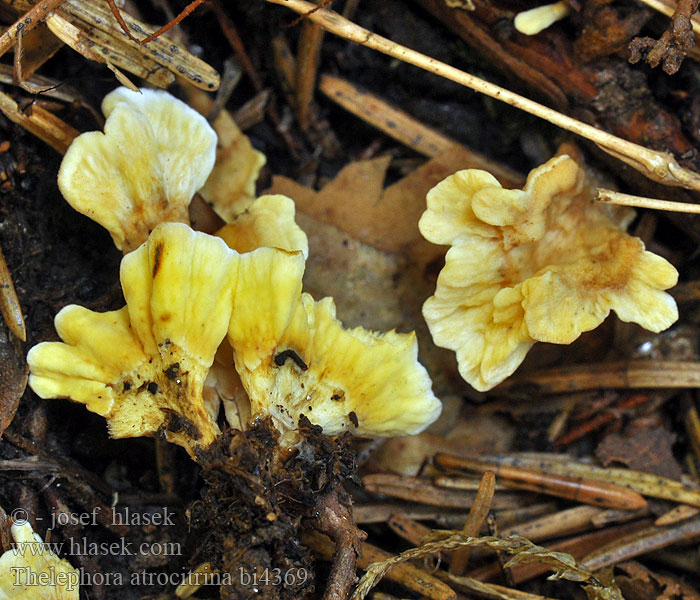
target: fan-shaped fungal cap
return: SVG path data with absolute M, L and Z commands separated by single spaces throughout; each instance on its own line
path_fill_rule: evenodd
M 308 240 L 306 235 L 300 227 L 295 223 L 295 206 L 293 200 L 283 195 L 267 195 L 257 198 L 244 212 L 233 218 L 231 223 L 221 228 L 216 234 L 223 239 L 229 247 L 241 253 L 249 252 L 258 248 L 267 247 L 277 248 L 291 252 L 301 251 L 305 259 L 308 257 Z
M 266 272 L 251 273 L 248 279 L 257 278 L 261 283 L 237 291 L 229 335 L 237 370 L 250 399 L 252 418 L 270 414 L 279 430 L 284 433 L 295 431 L 300 414 L 304 415 L 330 435 L 348 431 L 361 436 L 376 437 L 412 434 L 423 430 L 439 416 L 441 405 L 432 393 L 430 377 L 417 360 L 417 342 L 414 334 L 372 333 L 360 327 L 346 331 L 335 317 L 335 305 L 330 297 L 315 303 L 309 294 L 299 294 L 300 288 L 293 283 L 302 274 L 282 266 Z M 251 305 L 256 288 L 271 285 L 281 291 L 276 298 L 256 295 L 260 299 L 254 311 L 244 312 L 241 307 Z M 288 442 L 295 441 L 292 433 L 286 438 Z
M 103 132 L 86 132 L 74 140 L 62 162 L 58 179 L 59 187 L 66 200 L 77 210 L 101 224 L 110 232 L 117 247 L 127 252 L 144 242 L 155 226 L 162 222 L 189 222 L 187 208 L 195 192 L 203 186 L 214 165 L 216 150 L 216 134 L 201 115 L 166 92 L 144 89 L 139 93 L 119 87 L 104 98 L 101 108 L 107 118 Z
M 106 417 L 112 437 L 134 437 L 162 432 L 169 440 L 190 449 L 210 444 L 219 430 L 206 411 L 202 394 L 202 385 L 218 348 L 227 333 L 240 256 L 226 247 L 222 240 L 192 230 L 184 224 L 167 223 L 157 227 L 146 244 L 122 258 L 121 279 L 127 306 L 116 311 L 99 314 L 74 304 L 65 308 L 56 316 L 56 330 L 65 343 L 44 342 L 31 349 L 27 357 L 31 371 L 30 386 L 41 398 L 67 397 L 87 405 L 88 409 Z
M 0 600 L 78 600 L 80 575 L 78 570 L 52 552 L 50 546 L 44 543 L 39 535 L 33 532 L 31 525 L 26 522 L 22 524 L 16 523 L 11 526 L 11 534 L 16 546 L 8 550 L 0 556 Z
M 406 335 L 391 332 L 381 335 L 359 328 L 347 331 L 335 317 L 335 306 L 330 298 L 315 303 L 310 295 L 301 293 L 306 237 L 294 223 L 294 203 L 282 195 L 260 197 L 240 218 L 218 232 L 237 250 L 250 252 L 241 257 L 228 338 L 239 379 L 226 372 L 226 359 L 218 360 L 210 374 L 209 386 L 215 387 L 224 401 L 228 422 L 235 426 L 243 421 L 271 414 L 278 429 L 287 435 L 284 441 L 293 443 L 299 417 L 303 414 L 330 435 L 349 430 L 355 434 L 372 437 L 412 434 L 424 429 L 438 417 L 442 407 L 431 391 L 431 383 L 426 371 L 417 361 L 417 346 L 414 334 Z M 302 252 L 271 252 L 265 249 L 253 250 L 264 243 Z
M 642 241 L 627 234 L 608 217 L 603 207 L 593 203 L 583 172 L 574 160 L 565 155 L 556 157 L 531 172 L 524 190 L 504 190 L 489 173 L 471 169 L 453 174 L 431 190 L 427 197 L 427 209 L 419 224 L 422 233 L 431 242 L 451 245 L 434 296 L 428 299 L 422 309 L 436 344 L 456 351 L 461 375 L 478 390 L 485 391 L 497 385 L 517 368 L 535 341 L 569 344 L 583 332 L 596 328 L 613 309 L 618 317 L 657 332 L 667 328 L 679 317 L 674 299 L 663 291 L 676 284 L 678 273 L 668 261 L 645 250 Z

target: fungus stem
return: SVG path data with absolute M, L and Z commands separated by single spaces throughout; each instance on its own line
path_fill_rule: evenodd
M 565 0 L 561 0 L 555 3 L 537 7 L 517 14 L 514 20 L 515 29 L 526 35 L 535 35 L 549 27 L 554 23 L 567 17 L 571 12 L 571 7 Z

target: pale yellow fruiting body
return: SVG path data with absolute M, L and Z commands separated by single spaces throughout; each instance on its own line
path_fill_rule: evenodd
M 331 435 L 347 431 L 359 436 L 378 437 L 413 434 L 423 430 L 439 416 L 442 405 L 432 393 L 430 377 L 417 360 L 417 345 L 415 336 L 390 332 L 379 334 L 360 328 L 345 330 L 336 318 L 333 300 L 328 297 L 316 303 L 308 293 L 294 300 L 294 316 L 275 345 L 273 352 L 246 361 L 235 355 L 237 369 L 250 398 L 252 417 L 271 415 L 276 426 L 292 442 L 299 417 L 304 414 L 312 423 L 322 425 L 324 433 Z M 232 335 L 234 350 L 236 346 L 236 337 Z
M 423 312 L 436 344 L 456 351 L 461 376 L 479 391 L 489 390 L 513 373 L 536 341 L 569 344 L 583 332 L 596 328 L 613 309 L 620 318 L 657 332 L 669 327 L 679 317 L 673 297 L 662 291 L 676 284 L 678 273 L 666 260 L 645 250 L 641 240 L 630 236 L 609 218 L 604 208 L 594 203 L 583 172 L 574 160 L 565 155 L 556 157 L 530 173 L 524 190 L 504 190 L 489 173 L 470 169 L 452 175 L 432 189 L 427 196 L 427 209 L 419 223 L 420 230 L 430 242 L 451 245 L 434 295 L 425 302 Z
M 330 297 L 315 303 L 310 295 L 300 293 L 304 264 L 303 255 L 277 252 L 266 257 L 267 266 L 261 270 L 258 263 L 244 259 L 262 252 L 258 250 L 242 257 L 239 280 L 228 338 L 231 344 L 237 372 L 248 395 L 251 419 L 271 415 L 276 426 L 292 443 L 299 418 L 303 414 L 330 435 L 350 431 L 360 436 L 379 437 L 417 433 L 434 421 L 440 413 L 441 405 L 432 393 L 430 377 L 417 360 L 416 336 L 394 333 L 376 334 L 360 328 L 345 330 L 335 316 L 335 307 Z
M 557 2 L 537 7 L 517 14 L 514 20 L 514 26 L 516 30 L 526 35 L 535 35 L 546 29 L 556 22 L 565 18 L 571 14 L 571 7 L 566 0 L 561 0 Z
M 237 365 L 249 370 L 253 370 L 275 353 L 281 338 L 292 318 L 296 305 L 301 295 L 302 281 L 305 264 L 302 253 L 289 253 L 265 248 L 261 248 L 241 256 L 240 273 L 237 284 L 233 307 L 233 312 L 228 335 Z
M 241 254 L 227 247 L 221 239 L 191 230 L 185 224 L 167 223 L 157 227 L 143 246 L 122 258 L 121 281 L 127 305 L 121 310 L 100 314 L 78 306 L 65 307 L 56 317 L 56 328 L 64 343 L 44 342 L 29 351 L 30 386 L 41 397 L 67 397 L 86 404 L 88 409 L 106 417 L 112 437 L 131 437 L 156 434 L 185 447 L 194 457 L 220 434 L 216 422 L 221 399 L 232 426 L 242 427 L 269 415 L 283 434 L 283 444 L 295 443 L 299 417 L 303 414 L 330 435 L 348 430 L 367 437 L 417 433 L 438 417 L 441 403 L 434 397 L 426 370 L 418 363 L 415 336 L 391 332 L 381 335 L 358 328 L 345 331 L 336 318 L 332 299 L 317 302 L 301 291 L 304 266 L 304 253 L 265 247 Z
M 228 111 L 222 109 L 213 125 L 218 137 L 215 165 L 204 186 L 199 192 L 225 222 L 230 223 L 250 206 L 255 198 L 255 185 L 260 171 L 266 161 L 265 155 L 254 149 L 247 136 L 242 133 Z
M 254 200 L 243 212 L 232 218 L 232 222 L 222 228 L 215 234 L 224 240 L 229 247 L 240 253 L 248 253 L 260 248 L 269 247 L 276 248 L 290 252 L 301 252 L 304 258 L 308 257 L 308 238 L 295 221 L 295 206 L 293 200 L 283 195 L 265 195 Z M 220 349 L 205 382 L 204 394 L 213 415 L 218 413 L 219 404 L 223 404 L 228 423 L 235 428 L 242 428 L 248 421 L 251 414 L 250 401 L 237 372 L 233 367 L 232 351 L 229 344 L 225 342 Z
M 144 89 L 139 93 L 123 88 L 119 88 L 106 96 L 101 106 L 107 119 L 104 132 L 89 132 L 78 136 L 70 146 L 61 164 L 58 180 L 60 190 L 72 207 L 104 226 L 111 234 L 116 246 L 126 253 L 144 242 L 152 230 L 161 222 L 178 222 L 189 223 L 188 206 L 193 196 L 205 183 L 214 165 L 216 153 L 216 134 L 201 115 L 166 92 Z
M 284 195 L 265 195 L 254 200 L 245 211 L 233 218 L 229 224 L 221 228 L 216 234 L 226 242 L 228 246 L 240 253 L 249 252 L 258 248 L 267 247 L 273 247 L 292 252 L 301 251 L 305 259 L 308 257 L 308 240 L 306 235 L 300 227 L 295 223 L 295 208 L 294 201 Z
M 222 405 L 224 410 L 227 422 L 235 429 L 245 429 L 250 421 L 251 413 L 250 400 L 238 373 L 234 367 L 233 350 L 229 342 L 225 340 L 218 349 L 215 359 L 206 379 L 203 392 L 206 406 L 213 420 L 216 420 Z
M 64 343 L 45 342 L 32 348 L 28 355 L 31 388 L 41 397 L 67 397 L 86 404 L 88 409 L 106 417 L 113 438 L 159 434 L 193 452 L 196 447 L 209 445 L 218 433 L 218 428 L 207 412 L 202 393 L 202 387 L 217 350 L 227 332 L 240 257 L 217 238 L 193 231 L 184 224 L 169 223 L 157 227 L 146 244 L 123 258 L 121 268 L 121 280 L 127 306 L 117 311 L 100 314 L 75 305 L 64 308 L 56 317 L 56 328 Z
M 11 532 L 15 545 L 0 556 L 0 600 L 79 600 L 80 572 L 71 566 L 69 562 L 60 558 L 44 543 L 39 535 L 33 532 L 31 525 L 25 522 L 12 524 Z

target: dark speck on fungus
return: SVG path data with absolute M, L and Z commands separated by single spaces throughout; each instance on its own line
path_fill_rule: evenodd
M 283 366 L 288 358 L 292 359 L 302 371 L 308 370 L 308 367 L 301 357 L 294 351 L 289 349 L 279 353 L 275 356 L 274 361 L 277 366 Z
M 177 379 L 179 373 L 180 367 L 179 363 L 172 363 L 164 372 L 165 376 L 172 381 Z

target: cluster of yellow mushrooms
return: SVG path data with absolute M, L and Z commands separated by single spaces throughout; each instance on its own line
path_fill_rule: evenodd
M 126 307 L 102 314 L 71 304 L 56 315 L 56 329 L 63 342 L 43 342 L 29 351 L 30 386 L 42 398 L 68 397 L 105 417 L 113 438 L 158 434 L 184 447 L 194 458 L 220 435 L 217 419 L 222 405 L 229 425 L 244 429 L 260 417 L 271 417 L 284 445 L 296 444 L 298 419 L 303 415 L 330 435 L 346 431 L 369 438 L 419 433 L 436 419 L 442 406 L 431 390 L 431 379 L 418 361 L 415 335 L 342 328 L 330 297 L 317 302 L 301 289 L 308 246 L 306 235 L 295 223 L 294 201 L 282 196 L 254 197 L 255 178 L 265 158 L 245 143 L 241 161 L 217 154 L 217 136 L 201 115 L 163 91 L 143 90 L 140 94 L 121 88 L 106 96 L 102 107 L 107 119 L 104 131 L 78 136 L 66 155 L 59 174 L 60 191 L 73 207 L 105 226 L 124 253 L 120 274 Z M 434 295 L 424 304 L 424 315 L 436 344 L 456 351 L 460 373 L 475 389 L 488 391 L 514 372 L 536 340 L 566 344 L 601 323 L 610 312 L 656 332 L 669 327 L 678 317 L 675 301 L 663 291 L 676 283 L 677 273 L 667 261 L 653 254 L 594 202 L 582 168 L 570 156 L 560 155 L 531 172 L 524 190 L 504 190 L 492 175 L 476 169 L 453 174 L 430 191 L 419 229 L 429 241 L 450 246 Z M 197 190 L 229 224 L 212 236 L 189 227 L 188 206 Z M 227 176 L 240 180 L 240 194 L 223 202 L 216 189 Z
M 315 300 L 301 290 L 308 245 L 304 232 L 294 223 L 294 202 L 283 196 L 264 196 L 254 200 L 215 236 L 195 231 L 188 226 L 188 206 L 195 192 L 204 186 L 216 160 L 216 135 L 203 117 L 165 92 L 145 90 L 140 94 L 121 88 L 106 97 L 102 106 L 107 118 L 105 131 L 83 134 L 71 145 L 59 172 L 59 187 L 70 204 L 108 228 L 117 246 L 126 252 L 119 270 L 126 306 L 114 312 L 98 313 L 71 304 L 56 316 L 56 329 L 63 342 L 45 342 L 30 350 L 31 388 L 42 397 L 69 397 L 106 418 L 113 438 L 159 434 L 187 449 L 193 457 L 219 435 L 217 419 L 221 403 L 232 426 L 245 428 L 259 417 L 271 416 L 284 444 L 295 444 L 299 417 L 303 414 L 330 436 L 347 430 L 361 436 L 391 436 L 419 432 L 436 419 L 441 405 L 432 393 L 430 377 L 418 361 L 415 335 L 371 333 L 361 328 L 345 330 L 335 316 L 333 299 Z

